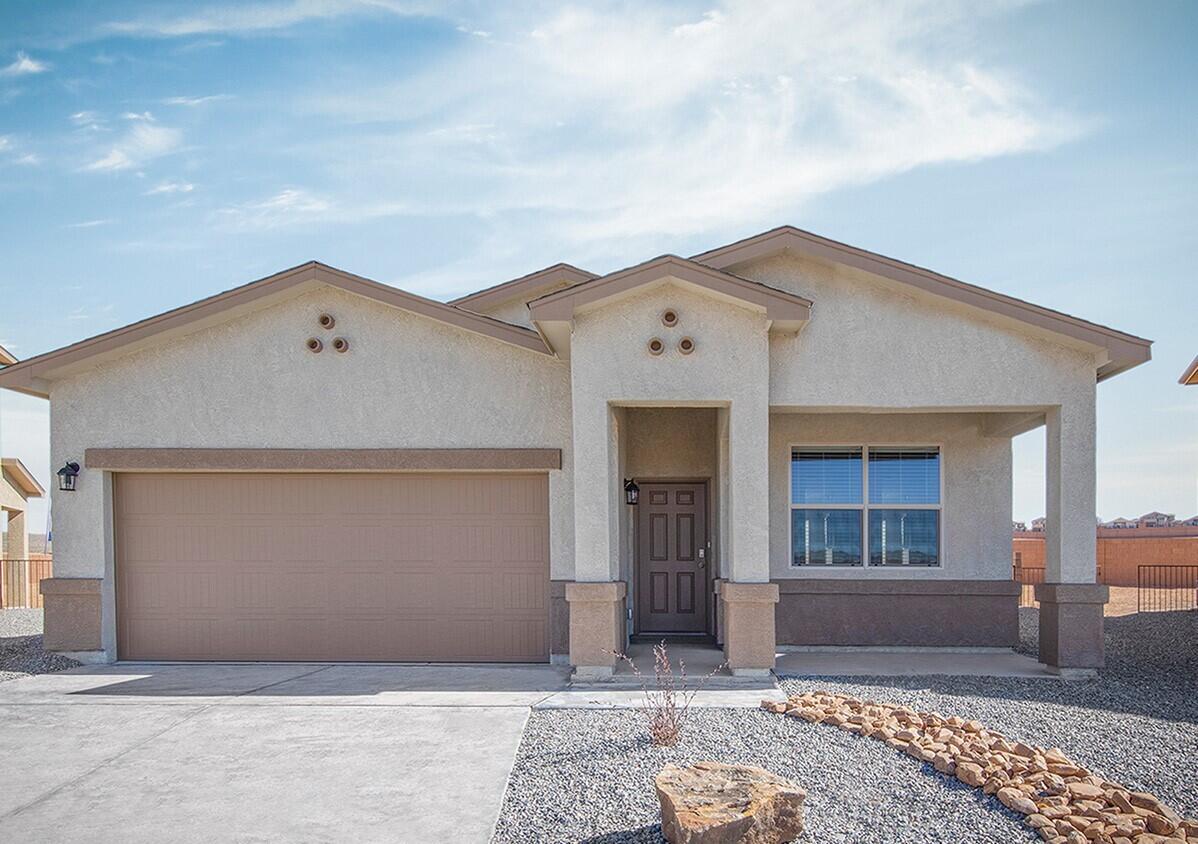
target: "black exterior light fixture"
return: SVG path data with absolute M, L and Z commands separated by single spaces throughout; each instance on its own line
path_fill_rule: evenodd
M 76 487 L 76 480 L 80 470 L 80 465 L 76 462 L 68 462 L 57 472 L 59 488 L 62 491 L 75 491 Z
M 637 505 L 639 501 L 639 486 L 631 479 L 625 479 L 624 485 L 624 489 L 626 504 L 633 506 Z

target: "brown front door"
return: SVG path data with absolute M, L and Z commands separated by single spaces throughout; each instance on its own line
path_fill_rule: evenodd
M 707 545 L 705 485 L 701 483 L 643 483 L 638 508 L 637 553 L 638 633 L 701 633 L 706 631 L 707 591 Z

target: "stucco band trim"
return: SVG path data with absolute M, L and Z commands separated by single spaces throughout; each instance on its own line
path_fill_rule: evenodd
M 866 579 L 800 579 L 778 580 L 780 595 L 776 618 L 779 644 L 802 646 L 1012 647 L 1018 642 L 1018 602 L 1021 584 L 1008 581 L 928 580 Z
M 90 469 L 136 472 L 157 471 L 171 472 L 204 471 L 258 472 L 263 471 L 349 472 L 460 471 L 545 471 L 561 469 L 561 450 L 551 448 L 343 449 L 96 448 L 85 450 L 85 466 Z

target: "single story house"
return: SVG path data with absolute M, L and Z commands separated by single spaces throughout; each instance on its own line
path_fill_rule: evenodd
M 1046 582 L 1039 587 L 1042 660 L 1065 671 L 1101 665 L 1104 587 L 1095 583 L 1095 400 L 1097 383 L 1150 359 L 1150 341 L 787 226 L 686 258 L 668 254 L 601 276 L 562 263 L 444 304 L 313 262 L 0 370 L 0 386 L 51 400 L 51 458 L 64 477 L 54 492 L 55 578 L 44 583 L 47 639 L 88 660 L 567 661 L 582 675 L 607 674 L 630 636 L 687 636 L 722 645 L 734 674 L 768 673 L 780 648 L 824 646 L 1006 647 L 1016 642 L 1019 586 L 1011 579 L 1012 437 L 1043 424 L 1047 438 Z

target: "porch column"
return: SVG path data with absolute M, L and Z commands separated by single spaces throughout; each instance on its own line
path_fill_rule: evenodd
M 765 675 L 773 669 L 776 648 L 775 607 L 779 599 L 778 586 L 769 581 L 769 506 L 768 473 L 769 434 L 768 383 L 764 383 L 765 393 L 757 402 L 734 401 L 728 411 L 728 500 L 722 505 L 729 508 L 729 559 L 722 561 L 726 581 L 720 588 L 721 623 L 726 658 L 733 675 Z
M 24 560 L 29 558 L 28 539 L 26 524 L 26 512 L 17 510 L 5 511 L 8 517 L 7 522 L 7 534 L 5 544 L 5 558 L 12 560 Z
M 1092 389 L 1087 399 L 1050 409 L 1046 415 L 1046 558 L 1044 583 L 1035 587 L 1036 597 L 1040 604 L 1039 660 L 1062 673 L 1088 673 L 1104 665 L 1103 607 L 1109 596 L 1109 588 L 1096 582 L 1095 403 Z
M 615 653 L 624 651 L 625 584 L 619 581 L 618 546 L 620 504 L 617 497 L 623 493 L 619 480 L 617 417 L 606 402 L 581 399 L 576 392 L 573 418 L 575 565 L 575 582 L 566 585 L 566 598 L 570 614 L 570 661 L 577 676 L 610 676 L 616 661 Z

